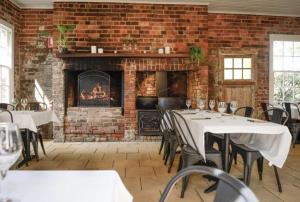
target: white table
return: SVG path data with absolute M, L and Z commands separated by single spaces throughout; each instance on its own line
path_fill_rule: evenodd
M 3 183 L 3 188 L 6 196 L 9 196 L 18 199 L 22 202 L 132 202 L 133 198 L 124 185 L 121 179 L 116 171 L 9 171 L 6 178 Z
M 222 116 L 218 113 L 210 113 L 203 111 L 196 114 L 182 114 L 190 128 L 190 129 L 200 153 L 205 157 L 205 150 L 204 133 L 209 132 L 219 134 L 225 134 L 225 143 L 229 145 L 229 133 L 231 139 L 236 142 L 244 144 L 252 148 L 260 151 L 264 158 L 270 162 L 269 165 L 274 165 L 280 168 L 282 167 L 288 155 L 291 142 L 291 135 L 287 127 L 279 124 L 257 120 L 254 122 L 250 122 L 248 118 L 237 116 Z M 226 158 L 225 163 L 225 169 L 227 172 L 228 166 L 228 162 Z M 226 147 L 227 152 L 228 154 L 228 147 Z M 180 123 L 181 126 L 184 123 Z
M 16 123 L 20 129 L 29 129 L 30 131 L 37 132 L 37 127 L 48 123 L 53 122 L 59 123 L 60 122 L 54 111 L 11 111 L 13 118 L 14 123 Z M 0 114 L 0 122 L 10 122 L 10 118 L 8 114 L 4 112 Z

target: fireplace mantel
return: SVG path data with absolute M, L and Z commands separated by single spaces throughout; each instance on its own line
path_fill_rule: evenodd
M 190 57 L 188 53 L 167 54 L 158 54 L 144 53 L 146 54 L 140 53 L 108 53 L 98 54 L 86 53 L 70 52 L 72 53 L 63 54 L 59 54 L 58 52 L 57 57 L 60 58 L 64 59 L 73 58 L 158 58 L 156 59 L 165 58 L 188 58 Z

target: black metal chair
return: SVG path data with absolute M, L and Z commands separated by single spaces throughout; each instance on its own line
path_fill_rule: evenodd
M 204 158 L 203 157 L 200 153 L 193 136 L 187 123 L 183 116 L 177 112 L 173 111 L 170 111 L 171 117 L 172 122 L 176 133 L 176 136 L 181 139 L 183 144 L 179 145 L 181 146 L 181 154 L 178 169 L 179 170 L 195 165 L 201 163 L 213 163 L 217 168 L 221 169 L 222 167 L 222 160 L 221 153 L 218 151 L 212 148 L 206 148 L 205 155 L 206 162 L 204 162 Z M 189 176 L 185 176 L 183 180 L 182 188 L 181 193 L 181 198 L 185 197 L 184 196 L 184 193 L 187 187 L 189 179 Z
M 261 105 L 261 107 L 264 113 L 264 116 L 265 120 L 269 121 L 270 119 L 270 115 L 268 111 L 268 110 L 273 108 L 275 107 L 271 104 L 264 102 L 262 102 Z
M 43 137 L 41 132 L 41 128 L 38 128 L 38 132 L 36 133 L 32 132 L 31 139 L 35 155 L 37 161 L 39 160 L 38 149 L 38 143 L 39 141 L 44 155 L 46 155 L 46 153 L 43 142 Z M 47 109 L 47 105 L 45 103 L 37 102 L 29 102 L 27 105 L 27 106 L 29 110 L 40 111 L 45 110 Z
M 10 111 L 15 110 L 15 106 L 11 104 L 5 103 L 0 103 L 0 107 L 1 109 L 5 109 L 10 110 Z
M 300 118 L 300 111 L 298 105 L 294 103 L 293 103 L 286 102 L 282 103 L 283 108 L 288 112 L 290 116 L 289 117 L 286 124 L 288 127 L 292 135 L 292 143 L 294 149 L 295 145 L 295 144 L 299 134 L 300 130 L 300 121 L 293 117 L 292 108 L 296 109 L 299 116 Z
M 234 202 L 232 201 L 239 202 L 258 202 L 258 200 L 253 192 L 243 183 L 239 180 L 221 170 L 214 168 L 203 166 L 190 166 L 190 167 L 183 169 L 176 174 L 168 183 L 161 196 L 159 202 L 166 202 L 169 194 L 171 190 L 174 186 L 180 179 L 188 176 L 195 173 L 208 175 L 215 178 L 219 180 L 219 181 L 214 199 L 214 202 Z
M 1 108 L 0 106 L 0 113 L 8 113 L 9 114 L 10 122 L 13 123 L 14 121 L 13 122 L 13 117 L 12 113 L 8 110 L 4 108 Z M 24 145 L 24 141 L 23 139 L 23 144 L 22 155 L 25 161 L 26 158 L 26 155 Z M 28 166 L 28 163 L 26 163 L 26 166 Z
M 238 154 L 240 154 L 243 160 L 244 164 L 244 175 L 243 179 L 246 185 L 250 184 L 251 173 L 252 167 L 254 162 L 257 161 L 257 166 L 259 175 L 259 179 L 262 180 L 263 166 L 263 157 L 260 153 L 259 151 L 250 148 L 245 145 L 241 144 L 237 144 L 233 142 L 231 142 L 231 148 L 232 150 L 230 155 L 229 170 L 230 172 L 230 170 L 234 156 Z M 264 114 L 269 114 L 270 111 L 272 115 L 270 118 L 271 122 L 284 125 L 287 121 L 289 116 L 288 112 L 282 109 L 278 108 L 274 108 L 263 112 L 260 116 L 261 117 L 266 115 Z M 279 192 L 282 192 L 282 189 L 277 169 L 275 166 L 273 166 L 275 174 Z
M 173 126 L 172 123 L 170 115 L 169 110 L 162 110 L 163 114 L 162 122 L 164 126 L 165 130 L 163 132 L 164 140 L 165 138 L 164 145 L 164 155 L 163 159 L 165 160 L 165 166 L 169 161 L 168 168 L 168 172 L 170 173 L 174 162 L 177 150 L 181 144 L 182 141 L 177 137 Z
M 215 142 L 216 143 L 217 143 L 219 151 L 223 152 L 222 153 L 222 156 L 223 162 L 225 158 L 224 153 L 225 155 L 224 149 L 225 151 L 225 146 L 224 135 L 222 134 L 217 134 L 209 133 L 208 136 L 208 147 L 212 148 Z M 240 114 L 241 115 L 245 117 L 252 117 L 254 110 L 254 108 L 249 106 L 245 106 L 247 107 L 241 107 L 237 109 L 234 113 L 234 115 Z M 236 155 L 235 157 L 235 165 L 236 163 Z

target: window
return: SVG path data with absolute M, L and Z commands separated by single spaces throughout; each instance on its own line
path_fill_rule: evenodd
M 300 102 L 300 36 L 294 35 L 270 35 L 270 45 L 271 49 L 270 54 L 270 102 L 276 103 L 280 103 L 285 101 L 294 102 Z
M 252 79 L 252 58 L 250 57 L 225 57 L 224 60 L 224 80 L 248 80 Z
M 0 102 L 3 103 L 10 103 L 11 98 L 13 94 L 13 31 L 12 27 L 8 25 L 4 22 L 0 20 Z

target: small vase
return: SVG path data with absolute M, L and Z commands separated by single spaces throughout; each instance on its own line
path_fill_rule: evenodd
M 63 47 L 59 47 L 58 49 L 59 53 L 64 54 L 68 53 L 68 49 Z

